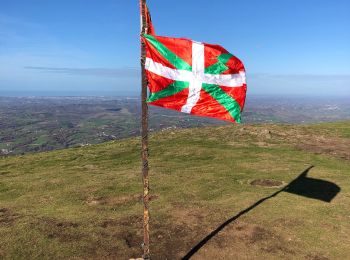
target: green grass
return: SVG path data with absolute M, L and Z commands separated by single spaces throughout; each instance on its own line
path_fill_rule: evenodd
M 335 135 L 342 136 L 340 137 L 350 138 L 350 126 L 349 122 L 345 121 L 339 121 L 341 122 L 336 122 L 324 124 L 318 124 L 310 125 L 311 129 L 322 130 L 326 130 L 331 132 L 335 132 Z
M 42 135 L 38 137 L 31 145 L 33 146 L 37 145 L 41 146 L 39 145 L 44 145 L 50 141 L 50 139 L 48 135 Z
M 151 203 L 151 251 L 154 259 L 178 259 L 183 256 L 204 237 L 225 221 L 262 198 L 270 195 L 280 189 L 251 186 L 250 181 L 257 179 L 273 179 L 289 183 L 310 165 L 316 166 L 308 173 L 311 177 L 333 182 L 342 188 L 331 204 L 283 192 L 273 198 L 266 201 L 226 227 L 194 255 L 194 259 L 302 259 L 345 259 L 350 256 L 350 162 L 327 153 L 316 154 L 296 147 L 295 143 L 273 137 L 275 132 L 295 131 L 305 134 L 304 139 L 313 134 L 326 133 L 329 138 L 347 139 L 350 122 L 337 124 L 326 124 L 297 126 L 277 125 L 211 127 L 196 129 L 174 130 L 156 133 L 150 135 L 150 171 L 151 193 L 154 197 Z M 142 204 L 139 198 L 142 187 L 140 172 L 140 150 L 139 139 L 131 138 L 91 146 L 48 152 L 0 158 L 0 258 L 11 259 L 60 259 L 64 258 L 93 259 L 124 259 L 141 256 L 142 228 Z M 272 129 L 272 137 L 260 136 L 264 129 Z

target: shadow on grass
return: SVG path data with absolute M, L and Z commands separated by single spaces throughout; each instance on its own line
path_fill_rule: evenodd
M 311 166 L 304 170 L 297 178 L 292 181 L 282 189 L 266 197 L 261 199 L 250 206 L 224 222 L 213 231 L 209 234 L 190 250 L 182 259 L 184 260 L 189 259 L 198 251 L 212 238 L 216 235 L 228 225 L 261 204 L 263 202 L 276 196 L 282 192 L 286 192 L 302 196 L 309 198 L 320 200 L 329 203 L 341 190 L 339 186 L 331 182 L 326 181 L 307 177 L 308 172 L 315 166 Z

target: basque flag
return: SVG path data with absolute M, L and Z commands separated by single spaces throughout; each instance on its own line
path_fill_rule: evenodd
M 147 101 L 149 104 L 195 115 L 211 117 L 237 123 L 241 123 L 241 113 L 244 107 L 247 88 L 245 69 L 243 63 L 236 57 L 220 46 L 198 42 L 183 38 L 176 38 L 157 36 L 154 35 L 154 30 L 147 7 L 146 9 L 149 20 L 147 34 L 143 34 L 141 39 L 145 43 L 146 49 L 146 57 L 145 66 L 150 94 Z

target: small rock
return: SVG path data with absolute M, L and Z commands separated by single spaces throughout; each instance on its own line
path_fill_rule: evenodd
M 271 137 L 271 131 L 267 129 L 263 129 L 260 134 L 260 136 L 262 136 L 268 139 L 272 138 Z

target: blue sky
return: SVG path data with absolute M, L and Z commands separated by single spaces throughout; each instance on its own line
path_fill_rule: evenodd
M 204 42 L 220 44 L 243 61 L 247 69 L 249 94 L 257 94 L 335 96 L 350 96 L 350 0 L 246 0 L 242 1 L 224 0 L 211 1 L 183 0 L 172 1 L 158 0 L 147 0 L 158 35 L 185 37 Z M 0 96 L 7 93 L 28 94 L 35 93 L 69 95 L 137 95 L 139 91 L 139 4 L 137 0 L 0 0 Z

